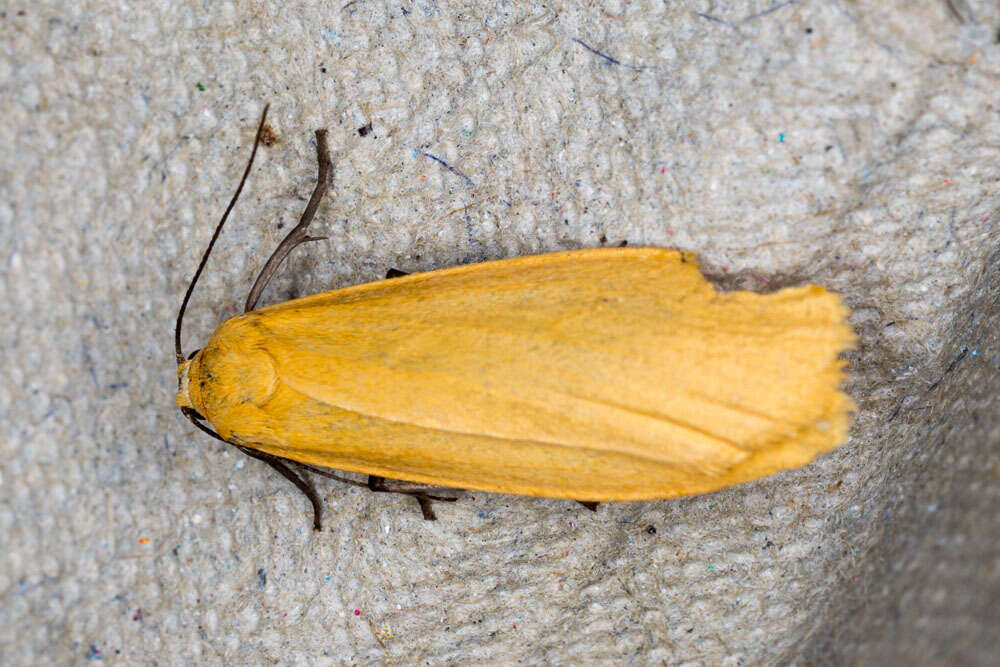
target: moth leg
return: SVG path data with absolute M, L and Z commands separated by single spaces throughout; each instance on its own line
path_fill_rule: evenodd
M 595 513 L 599 504 L 598 502 L 584 501 L 575 501 L 589 510 Z
M 317 183 L 310 199 L 297 225 L 289 232 L 269 258 L 254 282 L 246 301 L 244 313 L 254 309 L 262 293 L 285 258 L 297 246 L 311 241 L 322 240 L 326 237 L 309 237 L 306 232 L 327 189 L 329 172 L 331 164 L 327 147 L 327 132 L 324 128 L 315 131 L 318 166 L 318 176 Z
M 432 501 L 440 501 L 453 502 L 457 499 L 427 494 L 425 490 L 435 490 L 439 487 L 417 483 L 394 480 L 370 475 L 367 484 L 340 476 L 322 468 L 299 462 L 292 462 L 298 467 L 312 472 L 347 484 L 365 487 L 374 492 L 400 493 L 413 496 L 418 502 L 425 520 L 437 520 L 432 508 Z
M 421 510 L 423 519 L 427 521 L 436 521 L 437 518 L 432 506 L 432 501 L 426 496 L 417 494 L 413 496 L 417 500 Z
M 426 492 L 438 488 L 431 485 L 389 479 L 377 476 L 369 475 L 368 480 L 368 488 L 374 492 L 398 493 L 413 496 L 419 504 L 424 520 L 433 521 L 438 520 L 433 510 L 432 501 L 455 502 L 457 498 L 432 495 Z

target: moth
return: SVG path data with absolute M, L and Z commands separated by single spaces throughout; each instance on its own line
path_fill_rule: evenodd
M 845 364 L 840 354 L 855 345 L 848 310 L 837 295 L 818 285 L 790 287 L 767 295 L 740 290 L 721 294 L 701 275 L 693 254 L 671 249 L 623 247 L 567 251 L 486 262 L 391 278 L 256 308 L 262 292 L 291 249 L 311 239 L 306 232 L 327 189 L 330 165 L 325 130 L 316 130 L 319 180 L 301 219 L 267 261 L 248 296 L 244 313 L 221 324 L 203 347 L 188 357 L 181 350 L 182 319 L 195 285 L 250 172 L 266 119 L 265 107 L 250 158 L 237 191 L 218 224 L 179 308 L 175 332 L 179 405 L 184 415 L 203 431 L 270 465 L 301 489 L 313 504 L 315 529 L 321 529 L 321 503 L 303 471 L 312 470 L 347 483 L 415 496 L 427 520 L 435 518 L 432 501 L 455 499 L 440 495 L 442 487 L 578 500 L 591 507 L 598 502 L 646 500 L 705 493 L 805 464 L 846 440 L 853 403 L 841 389 Z M 368 474 L 368 484 L 335 475 L 330 469 Z

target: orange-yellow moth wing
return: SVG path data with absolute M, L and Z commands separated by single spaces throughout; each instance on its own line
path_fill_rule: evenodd
M 744 291 L 720 294 L 701 275 L 692 254 L 652 248 L 619 248 L 563 252 L 468 265 L 346 288 L 282 303 L 230 319 L 218 328 L 206 346 L 180 369 L 179 403 L 202 413 L 223 438 L 275 455 L 320 466 L 450 487 L 594 501 L 651 499 L 710 491 L 803 464 L 846 440 L 852 402 L 840 389 L 843 373 L 839 353 L 855 343 L 840 298 L 818 286 L 793 287 L 766 296 Z

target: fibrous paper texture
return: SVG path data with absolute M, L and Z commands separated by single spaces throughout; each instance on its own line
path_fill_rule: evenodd
M 983 664 L 998 651 L 991 605 L 998 596 L 998 233 L 1000 14 L 987 2 L 687 2 L 591 5 L 522 3 L 181 3 L 110 11 L 105 3 L 14 3 L 0 13 L 4 123 L 0 124 L 0 234 L 3 318 L 0 485 L 0 650 L 5 662 L 316 663 L 533 663 L 746 664 L 896 661 Z M 843 295 L 859 340 L 845 387 L 859 407 L 848 444 L 800 469 L 705 496 L 647 503 L 608 504 L 592 514 L 571 502 L 468 493 L 424 523 L 412 501 L 318 479 L 328 531 L 313 534 L 307 503 L 283 478 L 191 428 L 174 407 L 173 318 L 198 257 L 239 177 L 263 103 L 271 102 L 271 135 L 192 303 L 184 340 L 192 351 L 241 306 L 254 274 L 305 205 L 315 177 L 313 129 L 328 127 L 336 174 L 312 233 L 329 238 L 295 252 L 263 298 L 268 303 L 380 278 L 391 267 L 414 272 L 491 259 L 624 243 L 693 251 L 717 288 L 765 291 L 814 282 Z

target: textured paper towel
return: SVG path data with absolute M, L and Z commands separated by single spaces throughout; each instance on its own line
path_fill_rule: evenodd
M 610 662 L 707 664 L 852 662 L 904 656 L 913 663 L 984 662 L 999 649 L 995 621 L 1000 594 L 998 432 L 1000 177 L 1000 16 L 994 2 L 876 1 L 572 3 L 318 2 L 183 2 L 118 5 L 87 1 L 11 3 L 0 12 L 0 84 L 6 107 L 0 130 L 3 367 L 0 475 L 0 652 L 5 662 L 360 663 Z M 317 480 L 326 505 L 326 532 L 312 533 L 306 500 L 273 472 L 194 430 L 174 409 L 173 319 L 185 286 L 239 175 L 264 101 L 278 141 L 264 150 L 192 304 L 185 339 L 192 350 L 239 307 L 259 266 L 300 213 L 315 179 L 313 129 L 329 127 L 336 174 L 313 231 L 330 238 L 295 253 L 264 298 L 272 301 L 378 278 L 390 267 L 416 271 L 493 258 L 627 242 L 693 250 L 720 288 L 768 289 L 814 281 L 844 293 L 860 337 L 847 384 L 860 409 L 850 442 L 808 467 L 710 495 L 682 500 L 604 505 L 593 515 L 570 502 L 467 493 L 423 523 L 413 501 Z

